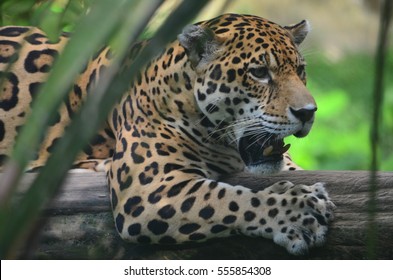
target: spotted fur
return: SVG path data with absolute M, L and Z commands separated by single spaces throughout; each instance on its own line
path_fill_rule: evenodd
M 310 186 L 279 182 L 264 190 L 253 191 L 240 185 L 234 186 L 218 181 L 220 175 L 247 170 L 258 174 L 298 168 L 285 153 L 289 146 L 284 146 L 283 138 L 293 134 L 298 137 L 306 136 L 313 125 L 316 103 L 306 88 L 305 61 L 297 49 L 306 36 L 309 28 L 306 21 L 285 28 L 262 18 L 248 15 L 226 14 L 210 20 L 186 27 L 182 33 L 142 70 L 120 102 L 113 107 L 106 124 L 90 144 L 75 160 L 75 168 L 99 169 L 100 163 L 107 159 L 107 173 L 116 228 L 123 239 L 131 242 L 172 244 L 240 234 L 270 238 L 293 254 L 304 254 L 310 247 L 321 245 L 324 241 L 333 206 L 322 184 L 318 183 Z M 3 162 L 8 155 L 20 128 L 24 123 L 38 88 L 44 83 L 53 61 L 68 40 L 68 35 L 61 36 L 58 42 L 50 43 L 43 32 L 36 28 L 14 27 L 0 28 L 0 74 L 3 79 L 0 106 L 0 157 Z M 102 72 L 111 60 L 110 48 L 104 48 L 92 59 L 78 78 L 53 122 L 39 152 L 29 168 L 33 170 L 43 166 L 52 148 Z M 137 53 L 141 43 L 130 48 L 130 53 Z

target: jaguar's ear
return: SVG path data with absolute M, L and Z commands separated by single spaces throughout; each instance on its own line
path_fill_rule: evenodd
M 296 45 L 300 45 L 303 41 L 311 29 L 311 27 L 308 21 L 306 20 L 304 20 L 296 24 L 288 26 L 283 27 L 288 30 L 292 35 L 294 42 Z
M 184 28 L 182 33 L 178 35 L 178 39 L 180 43 L 185 49 L 193 68 L 197 68 L 197 67 L 214 59 L 218 52 L 219 52 L 221 43 L 220 40 L 210 28 L 194 25 L 189 25 Z

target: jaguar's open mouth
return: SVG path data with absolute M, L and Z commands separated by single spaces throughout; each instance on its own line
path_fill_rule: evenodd
M 255 136 L 244 136 L 240 138 L 239 145 L 239 152 L 241 157 L 243 161 L 247 167 L 260 165 L 265 164 L 281 162 L 283 159 L 283 154 L 290 148 L 290 144 L 285 145 L 283 139 L 278 138 L 271 134 L 263 138 L 257 140 Z

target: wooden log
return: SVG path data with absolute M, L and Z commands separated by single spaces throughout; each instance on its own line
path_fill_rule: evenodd
M 43 214 L 43 226 L 33 250 L 21 252 L 21 256 L 29 258 L 50 259 L 299 259 L 362 259 L 367 257 L 367 233 L 368 217 L 367 206 L 368 200 L 369 172 L 363 171 L 298 171 L 294 172 L 284 172 L 269 176 L 258 176 L 242 173 L 223 178 L 223 181 L 233 184 L 240 184 L 253 189 L 266 187 L 279 180 L 289 180 L 295 183 L 312 184 L 316 182 L 325 182 L 329 193 L 337 207 L 335 211 L 335 220 L 331 223 L 327 243 L 323 247 L 312 249 L 307 255 L 300 257 L 291 256 L 282 248 L 270 240 L 240 236 L 212 240 L 204 243 L 172 246 L 157 246 L 130 244 L 122 241 L 116 233 L 110 207 L 109 196 L 105 175 L 101 173 L 71 173 L 59 193 Z M 393 172 L 378 172 L 377 210 L 375 224 L 378 231 L 376 256 L 380 259 L 393 259 Z M 35 175 L 26 173 L 21 188 L 21 193 L 27 187 Z

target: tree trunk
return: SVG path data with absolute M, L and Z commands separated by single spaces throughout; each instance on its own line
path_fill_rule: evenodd
M 241 236 L 212 240 L 204 243 L 172 246 L 152 246 L 124 243 L 116 233 L 110 207 L 109 194 L 106 183 L 106 179 L 104 173 L 71 173 L 57 196 L 44 212 L 39 236 L 32 245 L 31 241 L 28 249 L 22 250 L 20 257 L 47 259 L 185 259 L 295 259 L 299 258 L 289 255 L 285 250 L 271 241 L 261 238 L 252 238 Z M 332 200 L 336 205 L 335 220 L 331 223 L 327 243 L 323 247 L 312 249 L 309 254 L 300 258 L 311 259 L 362 259 L 367 257 L 367 236 L 368 214 L 367 210 L 369 178 L 369 171 L 298 171 L 294 172 L 284 172 L 274 175 L 260 177 L 242 173 L 221 179 L 234 185 L 239 184 L 251 188 L 261 188 L 266 187 L 280 180 L 289 180 L 294 183 L 311 184 L 324 181 Z M 381 259 L 393 259 L 393 172 L 379 172 L 378 177 L 377 208 L 376 218 L 374 222 L 378 230 L 376 256 Z M 21 186 L 21 193 L 25 190 L 35 175 L 26 173 Z

